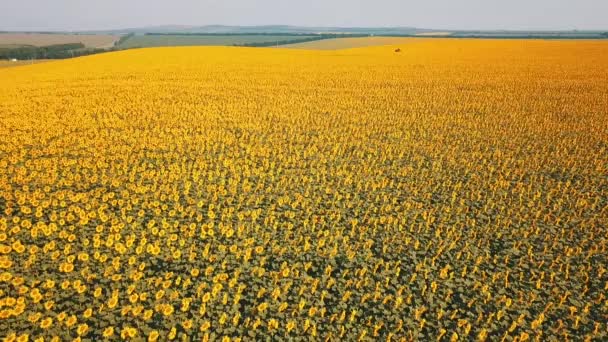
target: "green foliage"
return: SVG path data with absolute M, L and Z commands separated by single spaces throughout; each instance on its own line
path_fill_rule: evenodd
M 145 33 L 146 36 L 206 36 L 264 36 L 307 36 L 315 35 L 316 34 L 302 33 L 279 33 L 281 34 L 267 32 L 257 33 L 252 33 L 247 32 L 243 33 Z
M 288 41 L 313 37 L 317 35 L 292 35 L 248 34 L 243 35 L 227 34 L 148 34 L 146 35 L 137 35 L 130 37 L 117 45 L 121 48 L 153 47 L 164 46 L 249 46 L 249 44 L 268 43 L 275 46 L 277 41 Z
M 370 35 L 364 34 L 321 34 L 310 37 L 291 39 L 254 43 L 238 44 L 234 44 L 238 46 L 255 47 L 264 47 L 280 45 L 294 44 L 327 39 L 341 38 L 345 38 L 366 37 Z
M 40 47 L 30 46 L 26 46 L 15 48 L 0 49 L 0 59 L 56 59 L 65 58 L 87 54 L 90 54 L 92 50 L 101 50 L 97 49 L 86 50 L 84 44 L 80 43 L 71 43 L 69 44 L 59 44 Z
M 134 36 L 135 36 L 135 33 L 129 33 L 129 34 L 121 36 L 121 38 L 114 43 L 114 47 L 118 47 L 119 46 Z
M 206 45 L 233 46 L 262 47 L 298 43 L 333 38 L 361 37 L 370 36 L 367 34 L 309 34 L 291 33 L 283 34 L 259 33 L 246 33 L 242 34 L 226 33 L 219 34 L 215 33 L 196 33 L 176 34 L 154 33 L 149 33 L 144 35 L 127 37 L 119 42 L 117 46 L 124 48 L 166 46 L 202 46 Z

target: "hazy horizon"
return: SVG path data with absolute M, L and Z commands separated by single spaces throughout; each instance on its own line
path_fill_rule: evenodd
M 104 2 L 85 3 L 77 0 L 59 0 L 51 2 L 36 0 L 25 0 L 10 3 L 6 0 L 0 0 L 5 9 L 0 14 L 0 31 L 72 31 L 107 30 L 169 25 L 202 26 L 212 25 L 245 26 L 280 25 L 319 27 L 408 27 L 453 30 L 606 30 L 608 26 L 605 13 L 608 13 L 608 1 L 596 0 L 580 0 L 576 3 L 565 0 L 538 0 L 532 3 L 522 0 L 505 1 L 489 0 L 464 0 L 457 3 L 448 0 L 416 1 L 380 0 L 373 2 L 357 0 L 337 0 L 329 2 L 318 0 L 296 3 L 274 0 L 262 0 L 255 3 L 241 0 L 178 0 L 169 2 L 134 0 L 127 3 L 116 0 L 108 0 Z

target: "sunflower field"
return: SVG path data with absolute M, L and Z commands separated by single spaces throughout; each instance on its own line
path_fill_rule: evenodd
M 414 39 L 398 45 L 327 51 L 223 47 L 195 47 L 138 49 L 0 70 L 0 337 L 7 341 L 208 341 L 459 341 L 478 340 L 529 341 L 607 340 L 608 332 L 608 43 L 601 41 L 487 40 Z

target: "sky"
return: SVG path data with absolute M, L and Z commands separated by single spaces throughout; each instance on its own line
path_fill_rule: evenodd
M 275 25 L 361 27 L 409 27 L 443 29 L 462 29 L 561 30 L 579 30 L 608 29 L 608 0 L 384 0 L 206 0 L 112 0 L 94 1 L 72 0 L 0 0 L 0 30 L 95 30 L 128 28 L 163 25 Z

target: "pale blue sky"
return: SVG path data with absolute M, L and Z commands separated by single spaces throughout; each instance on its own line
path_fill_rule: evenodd
M 279 24 L 311 26 L 403 26 L 423 28 L 456 29 L 549 29 L 608 29 L 608 0 L 380 0 L 308 0 L 304 1 L 270 0 L 113 0 L 94 1 L 74 0 L 0 0 L 0 30 L 79 30 L 110 29 L 173 24 L 186 25 L 256 25 Z

